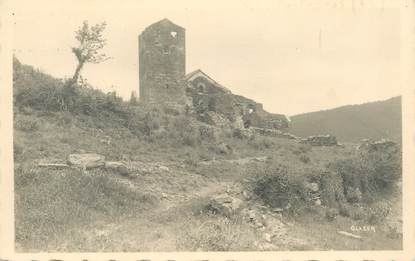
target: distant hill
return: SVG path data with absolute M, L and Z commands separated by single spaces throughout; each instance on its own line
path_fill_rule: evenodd
M 306 113 L 293 116 L 291 118 L 290 132 L 299 136 L 305 136 L 323 134 L 331 134 L 336 136 L 340 142 L 355 142 L 365 138 L 376 139 L 387 138 L 399 142 L 401 141 L 401 130 L 402 126 L 401 122 L 401 96 L 382 101 L 373 102 L 357 105 L 350 105 L 328 110 Z

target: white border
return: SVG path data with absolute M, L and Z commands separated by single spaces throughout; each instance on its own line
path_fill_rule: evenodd
M 9 10 L 7 0 L 0 0 L 0 17 L 1 21 L 0 30 L 1 39 L 0 44 L 0 111 L 1 115 L 0 122 L 0 203 L 0 259 L 17 260 L 48 260 L 52 259 L 71 260 L 80 260 L 84 259 L 91 260 L 137 260 L 141 259 L 160 260 L 194 260 L 198 259 L 211 260 L 303 260 L 313 259 L 324 260 L 344 259 L 349 260 L 400 260 L 404 261 L 415 260 L 415 242 L 414 211 L 415 191 L 414 146 L 415 134 L 414 130 L 415 122 L 415 83 L 414 79 L 415 71 L 415 34 L 414 17 L 415 11 L 414 0 L 347 0 L 290 0 L 280 1 L 283 6 L 287 4 L 292 7 L 305 8 L 324 7 L 337 8 L 352 4 L 363 3 L 366 7 L 393 6 L 399 5 L 401 9 L 401 67 L 402 75 L 401 82 L 397 81 L 397 86 L 401 86 L 403 90 L 402 105 L 403 133 L 403 200 L 404 209 L 403 213 L 404 225 L 403 251 L 323 251 L 257 252 L 183 252 L 153 253 L 144 252 L 138 253 L 14 253 L 14 209 L 12 143 L 12 64 L 12 41 L 13 37 L 12 24 L 13 18 Z

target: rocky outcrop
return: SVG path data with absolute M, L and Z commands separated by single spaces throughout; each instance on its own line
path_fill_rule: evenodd
M 237 198 L 230 196 L 226 194 L 221 194 L 221 195 L 211 198 L 209 205 L 209 209 L 216 213 L 221 214 L 228 217 L 235 213 L 239 211 L 243 202 L 243 201 Z
M 124 163 L 118 162 L 105 162 L 105 168 L 109 170 L 111 170 L 120 174 L 124 176 L 125 176 L 129 175 L 129 171 L 127 167 Z
M 67 159 L 68 164 L 86 169 L 96 168 L 97 167 L 101 167 L 105 165 L 105 157 L 102 155 L 97 154 L 93 153 L 85 153 L 83 154 L 70 154 Z

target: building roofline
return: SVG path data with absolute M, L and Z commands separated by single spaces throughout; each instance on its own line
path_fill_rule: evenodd
M 165 19 L 162 19 L 146 27 L 145 30 L 147 30 L 149 28 L 156 27 L 156 26 L 164 23 L 168 23 L 174 25 L 174 26 L 179 28 L 183 30 L 185 30 L 185 28 L 181 26 L 176 24 L 167 18 L 163 18 Z
M 185 75 L 185 80 L 188 81 L 195 75 L 199 73 L 203 75 L 206 78 L 212 82 L 220 88 L 224 90 L 229 93 L 232 93 L 229 89 L 225 87 L 213 79 L 208 75 L 200 69 L 197 69 Z

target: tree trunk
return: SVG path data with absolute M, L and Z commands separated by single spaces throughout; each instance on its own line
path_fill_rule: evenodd
M 79 62 L 76 69 L 70 84 L 71 87 L 76 84 L 77 81 L 81 70 L 84 64 L 83 62 Z

